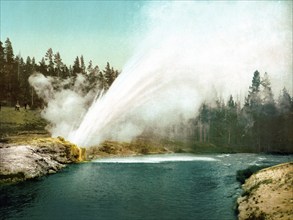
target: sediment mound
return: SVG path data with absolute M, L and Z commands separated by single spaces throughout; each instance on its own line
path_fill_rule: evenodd
M 62 138 L 45 138 L 43 139 L 37 139 L 29 141 L 24 143 L 12 144 L 0 144 L 0 183 L 11 183 L 18 182 L 39 177 L 56 172 L 66 166 L 64 164 L 75 163 L 80 162 L 85 160 L 85 149 L 80 148 L 70 142 L 66 141 Z
M 250 219 L 259 220 L 272 219 L 284 220 L 293 219 L 293 162 L 282 164 L 261 170 L 254 174 L 246 180 L 242 187 L 244 191 L 243 195 L 237 200 L 239 213 L 239 220 L 246 220 Z

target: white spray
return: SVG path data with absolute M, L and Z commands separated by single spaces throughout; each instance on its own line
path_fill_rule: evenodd
M 292 15 L 288 7 L 292 6 L 289 2 L 280 4 L 267 2 L 225 2 L 149 2 L 142 10 L 144 29 L 140 45 L 137 48 L 136 52 L 125 66 L 122 72 L 112 85 L 106 95 L 95 100 L 76 129 L 67 130 L 63 133 L 64 137 L 81 146 L 88 146 L 95 145 L 108 138 L 119 140 L 129 140 L 138 135 L 147 127 L 163 127 L 172 123 L 181 118 L 187 118 L 195 115 L 198 108 L 203 100 L 210 99 L 216 95 L 214 91 L 224 97 L 247 90 L 251 82 L 253 72 L 257 69 L 261 72 L 268 71 L 273 82 L 280 82 L 280 76 L 282 76 L 281 86 L 290 79 L 292 72 Z M 72 116 L 71 121 L 76 118 L 79 123 L 78 116 Z M 272 83 L 274 88 L 278 87 Z M 56 127 L 60 127 L 57 122 Z

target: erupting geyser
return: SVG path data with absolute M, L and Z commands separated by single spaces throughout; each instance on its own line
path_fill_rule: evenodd
M 140 134 L 147 127 L 163 127 L 175 122 L 181 117 L 186 118 L 195 114 L 202 101 L 217 96 L 228 97 L 230 93 L 237 94 L 249 87 L 252 73 L 257 69 L 262 72 L 269 71 L 272 81 L 280 82 L 281 74 L 283 79 L 282 86 L 290 79 L 292 71 L 292 64 L 287 61 L 292 59 L 291 47 L 285 47 L 292 44 L 290 21 L 283 14 L 289 13 L 285 6 L 260 2 L 249 4 L 245 2 L 222 3 L 212 2 L 149 2 L 142 10 L 144 29 L 140 29 L 142 38 L 133 56 L 124 67 L 122 72 L 104 96 L 98 96 L 86 112 L 85 108 L 74 116 L 67 115 L 66 129 L 62 129 L 62 119 L 57 123 L 55 122 L 53 135 L 58 135 L 58 130 L 66 138 L 81 146 L 89 146 L 97 144 L 105 139 L 128 140 Z M 279 85 L 272 85 L 274 89 L 279 89 Z M 245 94 L 241 94 L 238 98 L 243 99 Z M 281 7 L 277 11 L 276 7 Z

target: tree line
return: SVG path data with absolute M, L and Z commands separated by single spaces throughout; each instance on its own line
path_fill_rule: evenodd
M 87 91 L 98 85 L 100 90 L 108 90 L 111 85 L 120 72 L 109 65 L 108 61 L 105 68 L 101 70 L 98 65 L 94 65 L 91 60 L 90 60 L 86 66 L 83 56 L 77 56 L 73 64 L 68 67 L 63 61 L 59 52 L 53 52 L 52 48 L 49 48 L 42 59 L 38 62 L 36 62 L 35 58 L 28 56 L 25 61 L 20 55 L 15 56 L 10 38 L 7 38 L 4 44 L 0 41 L 0 102 L 2 105 L 13 106 L 18 103 L 21 105 L 29 104 L 33 108 L 39 107 L 43 105 L 43 100 L 38 98 L 33 88 L 29 85 L 28 78 L 37 71 L 44 75 L 61 79 L 71 78 L 74 85 L 74 80 L 78 74 L 83 74 L 88 82 Z
M 255 152 L 289 152 L 293 153 L 293 100 L 286 88 L 284 88 L 276 99 L 272 91 L 270 79 L 268 73 L 261 74 L 255 70 L 244 104 L 235 100 L 231 94 L 227 102 L 220 98 L 212 102 L 203 102 L 198 112 L 195 112 L 194 117 L 188 120 L 167 128 L 168 135 L 172 138 L 182 139 L 183 138 L 194 143 L 214 145 Z M 119 74 L 108 62 L 103 70 L 100 70 L 99 66 L 95 65 L 90 60 L 87 66 L 82 55 L 76 58 L 72 66 L 68 66 L 62 62 L 61 56 L 59 52 L 54 53 L 50 47 L 40 62 L 36 63 L 35 58 L 27 57 L 25 62 L 21 56 L 14 56 L 12 45 L 8 37 L 4 46 L 0 40 L 0 102 L 3 105 L 14 106 L 18 101 L 20 105 L 28 104 L 32 107 L 39 107 L 43 105 L 43 100 L 37 97 L 33 88 L 29 85 L 28 78 L 35 72 L 39 72 L 46 76 L 53 77 L 62 80 L 70 78 L 73 86 L 78 74 L 82 74 L 87 79 L 86 88 L 87 91 L 98 87 L 99 90 L 107 91 Z
M 241 103 L 234 100 L 231 94 L 226 103 L 223 99 L 218 99 L 213 103 L 204 102 L 195 117 L 190 119 L 186 122 L 171 128 L 178 134 L 196 143 L 200 143 L 213 144 L 217 146 L 230 147 L 234 148 L 236 152 L 240 150 L 247 152 L 256 152 L 293 153 L 293 100 L 286 88 L 283 89 L 275 101 L 269 76 L 266 72 L 263 76 L 256 70 L 253 75 L 251 86 L 249 88 L 248 94 L 245 98 L 245 102 L 241 107 Z

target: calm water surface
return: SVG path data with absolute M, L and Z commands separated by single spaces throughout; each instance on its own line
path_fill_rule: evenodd
M 31 181 L 12 186 L 0 187 L 0 200 L 1 204 L 0 219 L 106 219 L 190 219 L 207 220 L 211 219 L 220 220 L 238 219 L 234 212 L 236 198 L 241 192 L 240 186 L 235 177 L 237 170 L 246 168 L 251 165 L 272 165 L 293 160 L 293 156 L 280 156 L 249 154 L 240 154 L 197 156 L 185 154 L 174 154 L 170 155 L 161 155 L 107 159 L 76 165 L 70 165 L 59 173 L 45 177 L 39 180 Z

